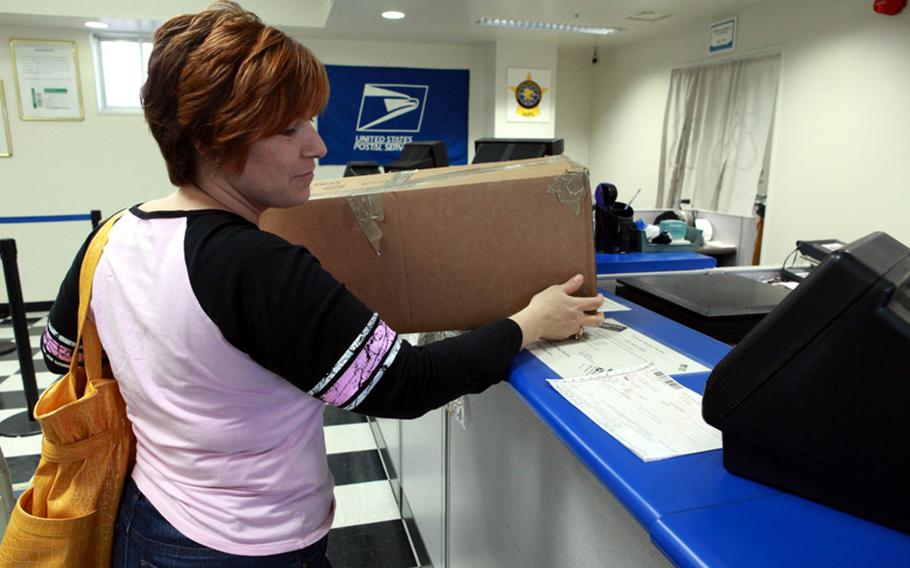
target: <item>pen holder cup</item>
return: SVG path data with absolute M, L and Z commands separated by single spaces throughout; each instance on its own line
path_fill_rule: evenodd
M 633 221 L 634 209 L 627 207 L 625 203 L 615 202 L 605 208 L 595 207 L 595 251 L 601 253 L 618 253 L 632 251 L 637 231 Z

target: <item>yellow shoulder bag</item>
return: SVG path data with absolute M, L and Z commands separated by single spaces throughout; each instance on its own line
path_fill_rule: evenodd
M 107 221 L 90 242 L 80 270 L 77 341 L 68 373 L 42 394 L 33 411 L 43 430 L 41 457 L 32 484 L 18 499 L 0 548 L 0 567 L 105 567 L 110 565 L 114 525 L 125 479 L 130 469 L 135 443 L 117 382 L 108 368 L 103 368 L 101 344 L 95 325 L 86 319 L 90 300 L 94 272 L 111 228 L 123 211 Z M 84 368 L 78 364 L 78 348 L 82 343 L 84 351 Z

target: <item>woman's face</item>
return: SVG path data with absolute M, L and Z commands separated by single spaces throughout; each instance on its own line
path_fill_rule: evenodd
M 309 190 L 317 160 L 326 154 L 326 147 L 310 120 L 299 119 L 278 134 L 253 142 L 242 174 L 231 180 L 236 189 L 263 210 L 272 207 L 289 207 L 305 203 L 309 197 Z

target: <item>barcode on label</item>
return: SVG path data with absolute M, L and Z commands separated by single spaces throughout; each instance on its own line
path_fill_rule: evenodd
M 674 389 L 679 389 L 684 387 L 677 382 L 660 371 L 654 371 L 655 375 L 663 382 Z

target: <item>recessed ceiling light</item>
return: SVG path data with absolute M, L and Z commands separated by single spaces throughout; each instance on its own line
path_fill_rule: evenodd
M 609 35 L 621 31 L 620 28 L 600 27 L 576 25 L 542 22 L 537 22 L 495 18 L 481 18 L 475 23 L 486 26 L 541 30 L 550 31 L 580 33 L 599 35 Z
M 92 29 L 109 29 L 109 24 L 99 21 L 84 21 L 84 27 Z
M 392 10 L 393 11 L 386 11 L 381 14 L 383 18 L 391 20 L 399 20 L 405 18 L 405 14 L 404 12 Z

